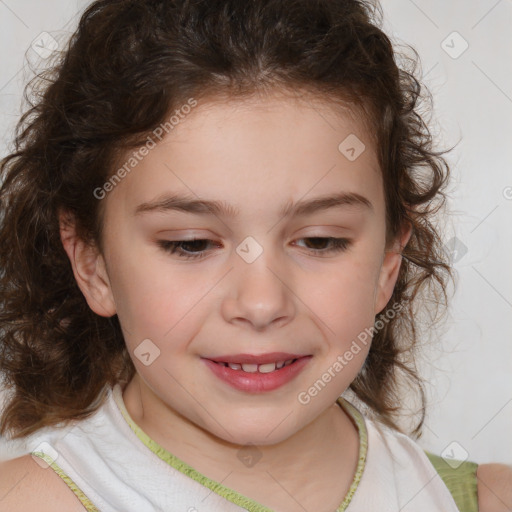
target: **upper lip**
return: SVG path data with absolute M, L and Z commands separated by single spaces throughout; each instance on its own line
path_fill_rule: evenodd
M 287 361 L 291 359 L 296 359 L 307 356 L 309 354 L 296 354 L 280 352 L 272 352 L 274 353 L 269 353 L 257 355 L 249 354 L 236 354 L 205 358 L 212 361 L 217 362 L 251 364 L 264 364 L 282 361 Z

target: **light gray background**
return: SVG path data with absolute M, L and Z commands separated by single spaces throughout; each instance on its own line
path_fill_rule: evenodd
M 460 142 L 447 158 L 452 167 L 449 208 L 451 212 L 445 227 L 444 242 L 456 237 L 458 254 L 454 254 L 457 283 L 444 330 L 433 334 L 434 341 L 424 353 L 421 364 L 422 373 L 428 381 L 429 409 L 421 445 L 445 457 L 466 458 L 481 463 L 492 461 L 512 464 L 512 265 L 509 258 L 512 251 L 512 39 L 512 0 L 468 1 L 384 0 L 385 30 L 396 43 L 410 43 L 420 53 L 424 80 L 434 95 L 435 108 L 433 129 L 439 143 L 446 148 Z M 90 1 L 48 0 L 0 0 L 0 156 L 7 153 L 15 123 L 19 117 L 22 88 L 31 75 L 24 63 L 25 55 L 33 63 L 38 56 L 30 45 L 41 40 L 41 33 L 48 32 L 58 40 L 76 27 L 79 13 Z M 23 448 L 16 444 L 0 446 L 0 455 L 15 454 Z

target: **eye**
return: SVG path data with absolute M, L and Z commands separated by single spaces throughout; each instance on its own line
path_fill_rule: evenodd
M 199 258 L 205 255 L 205 246 L 207 246 L 209 242 L 214 243 L 212 240 L 204 239 L 194 239 L 192 240 L 173 241 L 163 240 L 159 240 L 158 245 L 165 251 L 172 254 L 177 254 L 179 258 L 190 259 Z
M 160 240 L 156 243 L 166 252 L 172 254 L 176 254 L 179 258 L 188 259 L 197 259 L 205 256 L 208 251 L 207 248 L 211 246 L 221 247 L 221 245 L 209 239 L 194 239 L 178 241 Z M 305 247 L 313 253 L 316 254 L 336 253 L 344 251 L 349 248 L 352 242 L 346 238 L 323 237 L 308 237 L 297 240 L 308 241 L 307 245 L 314 247 Z
M 310 241 L 306 245 L 313 245 L 313 248 L 309 247 L 305 247 L 316 253 L 322 254 L 329 253 L 335 253 L 345 251 L 351 245 L 351 241 L 347 239 L 343 238 L 327 237 L 310 237 L 304 238 L 298 240 Z M 324 247 L 327 243 L 327 248 Z M 317 247 L 320 245 L 322 247 Z M 311 240 L 313 243 L 311 244 Z

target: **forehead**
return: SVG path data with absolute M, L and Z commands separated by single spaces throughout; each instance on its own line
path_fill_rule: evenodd
M 269 96 L 238 100 L 200 101 L 190 112 L 174 117 L 177 121 L 161 140 L 156 143 L 109 195 L 108 202 L 123 203 L 126 214 L 133 214 L 140 204 L 151 201 L 166 192 L 175 192 L 208 200 L 221 200 L 233 205 L 237 212 L 244 213 L 244 207 L 254 206 L 268 210 L 275 204 L 276 211 L 282 212 L 286 203 L 297 200 L 306 195 L 325 195 L 332 192 L 352 192 L 372 196 L 371 203 L 379 203 L 382 198 L 382 180 L 373 142 L 365 127 L 365 123 L 355 110 L 307 96 L 296 98 L 277 96 Z M 132 153 L 128 153 L 124 157 L 125 163 Z

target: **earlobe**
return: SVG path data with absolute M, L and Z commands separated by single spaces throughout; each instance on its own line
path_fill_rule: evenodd
M 403 227 L 400 235 L 395 240 L 391 248 L 385 252 L 379 275 L 378 281 L 375 293 L 374 306 L 374 314 L 376 315 L 382 311 L 391 298 L 398 277 L 402 259 L 402 253 L 403 249 L 407 244 L 412 234 L 412 224 L 407 222 Z
M 112 316 L 116 314 L 116 309 L 106 268 L 104 259 L 98 249 L 86 243 L 76 235 L 73 216 L 69 213 L 59 212 L 60 237 L 64 248 L 70 260 L 75 279 L 85 298 L 90 308 L 97 314 L 101 316 L 108 317 Z

